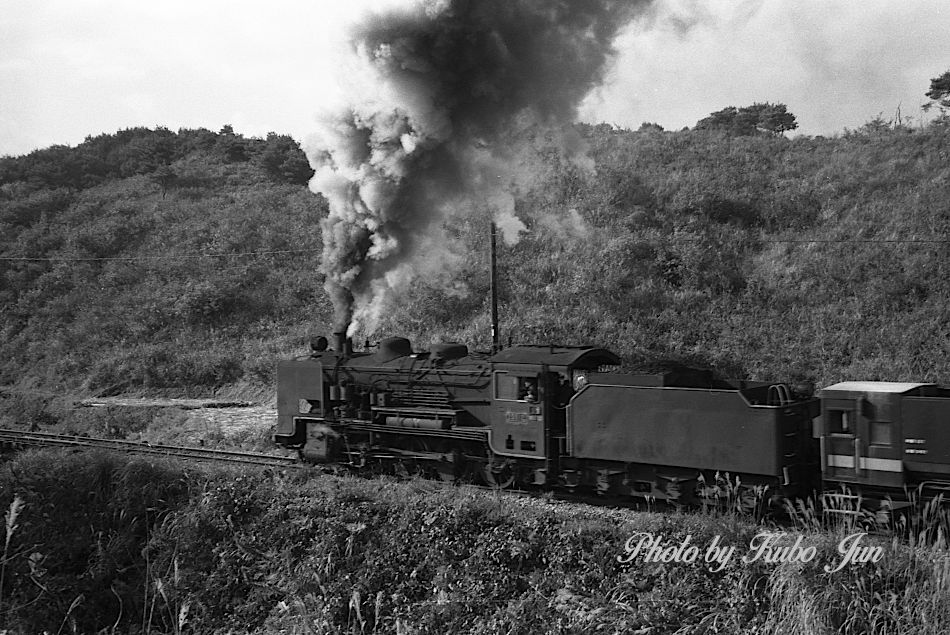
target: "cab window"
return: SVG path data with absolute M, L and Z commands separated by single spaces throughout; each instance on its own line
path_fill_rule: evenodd
M 504 371 L 495 372 L 495 398 L 500 400 L 523 401 L 531 403 L 538 401 L 538 385 L 537 378 L 532 376 L 518 376 L 509 374 Z
M 519 391 L 518 382 L 518 377 L 509 374 L 505 372 L 495 372 L 495 398 L 503 400 L 517 400 Z

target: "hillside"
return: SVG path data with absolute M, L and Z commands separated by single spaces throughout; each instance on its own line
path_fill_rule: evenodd
M 319 254 L 321 201 L 304 186 L 312 173 L 295 141 L 274 134 L 265 141 L 203 130 L 175 132 L 138 129 L 90 139 L 76 148 L 56 147 L 0 161 L 0 228 L 2 260 L 2 382 L 85 388 L 94 392 L 165 388 L 198 392 L 242 379 L 269 382 L 273 359 L 303 337 L 320 289 L 314 271 Z
M 591 174 L 563 164 L 541 139 L 533 143 L 536 184 L 516 205 L 529 230 L 517 245 L 500 247 L 502 338 L 517 341 L 597 342 L 638 363 L 670 358 L 717 367 L 727 375 L 774 379 L 809 379 L 823 385 L 843 378 L 950 381 L 950 163 L 950 127 L 935 124 L 919 130 L 871 124 L 835 138 L 732 136 L 713 131 L 614 130 L 607 126 L 581 127 L 598 169 Z M 93 393 L 164 392 L 201 395 L 226 385 L 271 387 L 275 359 L 303 352 L 307 334 L 327 332 L 331 313 L 318 269 L 325 202 L 305 188 L 311 172 L 295 141 L 282 135 L 247 140 L 226 127 L 220 132 L 135 129 L 89 139 L 75 148 L 54 147 L 0 162 L 0 385 Z M 464 244 L 459 282 L 469 290 L 465 296 L 422 279 L 399 299 L 373 337 L 406 334 L 418 348 L 448 338 L 488 346 L 486 227 L 463 220 L 447 229 Z

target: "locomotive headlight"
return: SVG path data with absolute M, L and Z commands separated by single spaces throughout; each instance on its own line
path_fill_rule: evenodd
M 575 372 L 573 379 L 573 387 L 575 392 L 579 391 L 588 384 L 588 378 L 586 372 Z

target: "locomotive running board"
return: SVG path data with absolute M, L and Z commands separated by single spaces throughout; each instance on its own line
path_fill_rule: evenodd
M 414 428 L 391 426 L 361 422 L 342 421 L 329 424 L 332 426 L 339 425 L 345 426 L 349 430 L 389 434 L 397 434 L 446 438 L 474 441 L 486 441 L 489 435 L 489 428 L 475 428 L 463 429 L 455 428 L 447 430 L 435 429 Z

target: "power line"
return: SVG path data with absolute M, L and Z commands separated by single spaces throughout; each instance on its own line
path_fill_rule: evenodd
M 58 262 L 86 262 L 109 261 L 154 261 L 187 259 L 216 258 L 258 256 L 309 253 L 319 253 L 323 250 L 315 249 L 302 249 L 300 250 L 281 250 L 246 252 L 218 253 L 188 253 L 164 256 L 139 256 L 117 257 L 36 257 L 0 256 L 0 260 L 5 261 Z
M 70 262 L 139 261 L 161 261 L 187 259 L 250 257 L 297 254 L 314 254 L 321 253 L 322 249 L 300 249 L 296 250 L 277 250 L 246 252 L 218 253 L 195 252 L 163 256 L 127 256 L 105 257 L 41 257 L 19 256 L 0 256 L 0 261 L 41 262 Z M 942 244 L 950 244 L 950 239 L 751 239 L 755 242 L 767 244 Z M 707 238 L 666 237 L 659 239 L 647 239 L 646 242 L 712 242 Z
M 757 242 L 769 244 L 802 243 L 843 244 L 944 244 L 950 243 L 950 239 L 759 239 L 761 240 L 751 239 Z M 706 238 L 675 238 L 670 241 L 695 242 L 710 242 Z

